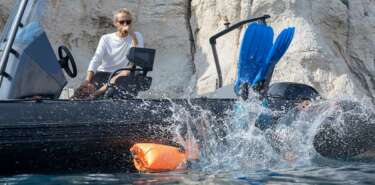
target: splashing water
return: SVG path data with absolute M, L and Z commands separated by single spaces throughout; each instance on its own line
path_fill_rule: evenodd
M 345 120 L 349 116 L 362 120 L 362 124 L 370 124 L 375 125 L 374 118 L 375 112 L 373 106 L 367 104 L 362 102 L 353 102 L 354 108 L 348 108 L 339 105 L 345 104 L 345 101 L 337 100 L 313 102 L 306 110 L 299 111 L 297 108 L 293 108 L 279 118 L 273 127 L 263 131 L 256 126 L 257 121 L 264 115 L 272 115 L 276 113 L 263 107 L 258 99 L 255 97 L 245 101 L 238 101 L 233 111 L 227 113 L 224 119 L 220 119 L 214 116 L 211 112 L 193 105 L 193 112 L 181 106 L 175 105 L 171 108 L 173 115 L 171 119 L 176 124 L 171 128 L 173 133 L 175 133 L 175 140 L 189 150 L 192 142 L 197 143 L 200 147 L 200 160 L 193 163 L 193 168 L 197 168 L 205 171 L 237 171 L 264 170 L 272 168 L 277 169 L 288 167 L 303 167 L 310 166 L 317 159 L 321 157 L 316 151 L 314 147 L 314 139 L 322 124 L 329 121 L 338 133 L 346 133 L 341 129 L 345 128 Z

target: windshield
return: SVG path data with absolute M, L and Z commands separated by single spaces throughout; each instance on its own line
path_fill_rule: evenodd
M 23 42 L 29 38 L 27 37 L 32 37 L 36 32 L 36 30 L 39 30 L 39 23 L 42 17 L 43 10 L 47 1 L 41 0 L 16 0 L 14 5 L 10 14 L 3 30 L 0 36 L 0 58 L 3 58 L 3 56 L 10 52 L 6 50 L 6 46 L 9 42 L 12 44 L 19 42 Z M 23 13 L 19 15 L 21 19 L 21 25 L 16 30 L 12 30 L 12 25 L 16 23 L 17 18 L 17 14 L 21 7 L 22 3 L 26 3 Z M 15 35 L 16 35 L 15 42 L 13 42 L 10 40 L 12 32 L 16 32 Z M 2 61 L 0 65 L 1 69 L 6 68 L 2 65 L 6 65 L 6 61 Z M 30 30 L 31 29 L 34 31 L 30 32 Z M 28 30 L 27 31 L 22 30 Z

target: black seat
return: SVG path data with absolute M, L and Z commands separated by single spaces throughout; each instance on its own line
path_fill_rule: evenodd
M 156 50 L 147 48 L 138 48 L 134 47 L 129 50 L 127 57 L 130 62 L 135 65 L 131 68 L 126 68 L 120 69 L 111 74 L 108 80 L 109 88 L 105 94 L 105 98 L 126 99 L 133 98 L 137 96 L 140 91 L 146 91 L 150 89 L 152 82 L 152 77 L 147 76 L 148 72 L 152 71 L 153 69 L 155 54 Z M 119 78 L 116 82 L 116 84 L 110 84 L 109 82 L 112 77 L 116 74 L 121 71 L 125 71 L 126 70 L 131 72 L 129 76 Z

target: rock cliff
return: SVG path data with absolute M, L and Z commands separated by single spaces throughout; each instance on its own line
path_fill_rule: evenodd
M 143 34 L 146 42 L 146 47 L 157 48 L 157 55 L 155 69 L 151 74 L 154 78 L 153 87 L 148 96 L 158 97 L 162 95 L 170 97 L 178 97 L 195 94 L 202 95 L 214 91 L 217 78 L 208 38 L 225 27 L 223 23 L 227 20 L 232 23 L 246 18 L 268 14 L 272 17 L 268 22 L 274 29 L 276 35 L 284 28 L 288 26 L 296 26 L 296 32 L 294 40 L 289 50 L 277 66 L 274 76 L 273 81 L 288 81 L 304 83 L 312 85 L 327 98 L 343 96 L 350 96 L 359 98 L 368 97 L 375 101 L 375 0 L 317 0 L 313 1 L 307 0 L 177 0 L 170 1 L 164 0 L 151 1 L 141 0 L 128 0 L 124 1 L 108 0 L 81 0 L 77 1 L 57 0 L 48 0 L 43 19 L 43 24 L 55 48 L 62 44 L 67 45 L 72 51 L 79 65 L 80 76 L 68 85 L 72 87 L 77 86 L 84 77 L 86 69 L 100 37 L 102 34 L 115 31 L 111 24 L 112 11 L 120 7 L 125 7 L 131 10 L 136 16 L 135 29 Z M 237 55 L 243 29 L 239 29 L 218 40 L 218 51 L 221 63 L 226 88 L 230 89 L 235 77 Z M 2 27 L 10 10 L 13 0 L 0 0 L 0 28 Z M 225 96 L 230 97 L 235 96 L 228 90 Z

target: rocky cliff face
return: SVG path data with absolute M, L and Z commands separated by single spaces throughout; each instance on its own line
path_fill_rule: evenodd
M 78 79 L 72 81 L 69 86 L 76 86 L 84 77 L 86 69 L 99 39 L 102 34 L 115 31 L 111 25 L 112 11 L 120 7 L 125 7 L 133 11 L 136 15 L 135 29 L 143 34 L 146 41 L 146 47 L 157 48 L 155 71 L 151 74 L 154 78 L 153 86 L 149 96 L 159 97 L 163 95 L 171 97 L 178 97 L 191 94 L 204 94 L 214 91 L 217 77 L 210 46 L 208 40 L 213 34 L 225 28 L 224 23 L 226 19 L 232 23 L 250 17 L 268 14 L 272 17 L 269 21 L 277 34 L 284 28 L 288 26 L 295 26 L 297 30 L 291 47 L 277 66 L 273 81 L 288 81 L 304 83 L 312 85 L 327 98 L 340 96 L 369 97 L 375 100 L 375 0 L 358 0 L 354 1 L 342 0 L 238 0 L 195 0 L 151 1 L 81 0 L 77 1 L 49 0 L 47 6 L 43 23 L 55 48 L 62 44 L 67 45 L 76 57 L 81 74 Z M 237 55 L 243 29 L 239 29 L 218 40 L 218 50 L 226 88 L 231 92 L 231 85 L 234 81 Z M 0 0 L 0 26 L 1 28 L 9 11 L 12 0 Z M 226 93 L 225 96 L 231 97 L 234 93 Z

